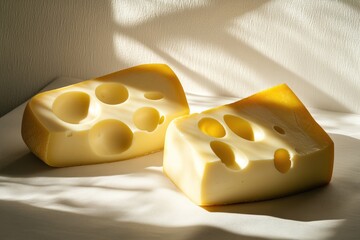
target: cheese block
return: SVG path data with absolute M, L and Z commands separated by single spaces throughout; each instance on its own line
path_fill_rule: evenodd
M 58 167 L 108 162 L 132 158 L 163 149 L 166 130 L 170 122 L 175 118 L 189 113 L 189 107 L 182 86 L 174 73 L 168 66 L 160 64 L 145 64 L 120 71 L 101 77 L 85 81 L 72 85 L 38 94 L 29 101 L 24 112 L 22 123 L 22 138 L 32 152 L 50 166 Z
M 286 84 L 271 88 L 239 101 L 202 112 L 178 118 L 171 123 L 168 128 L 165 141 L 163 169 L 165 173 L 192 201 L 199 205 L 215 205 L 264 200 L 278 197 L 306 190 L 329 183 L 332 175 L 334 154 L 334 145 L 331 139 L 327 134 L 316 122 L 305 107 Z

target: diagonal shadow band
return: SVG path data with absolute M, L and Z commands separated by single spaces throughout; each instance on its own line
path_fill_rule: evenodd
M 238 239 L 251 240 L 256 239 L 260 240 L 265 238 L 256 237 L 234 233 L 227 230 L 213 226 L 207 225 L 182 226 L 178 227 L 174 226 L 161 226 L 149 224 L 133 222 L 121 221 L 92 216 L 87 216 L 79 214 L 48 209 L 40 208 L 20 203 L 8 201 L 0 201 L 0 212 L 1 210 L 0 223 L 1 237 L 4 239 L 11 239 L 15 240 L 31 238 L 34 239 L 62 239 L 75 240 L 120 239 L 151 239 L 166 240 L 170 239 L 179 240 L 186 240 L 207 239 L 211 240 L 220 239 L 224 239 L 233 240 Z

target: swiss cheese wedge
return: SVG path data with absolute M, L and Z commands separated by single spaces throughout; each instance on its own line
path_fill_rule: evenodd
M 131 158 L 163 149 L 165 133 L 169 123 L 175 118 L 189 113 L 189 107 L 182 86 L 174 73 L 168 66 L 159 64 L 148 64 L 134 67 L 117 72 L 95 79 L 84 81 L 80 83 L 41 93 L 33 97 L 27 105 L 23 116 L 22 127 L 22 138 L 32 152 L 49 165 L 58 167 L 108 162 Z
M 194 202 L 199 205 L 214 205 L 263 200 L 274 198 L 306 190 L 329 183 L 332 175 L 334 154 L 334 144 L 328 135 L 316 122 L 305 107 L 287 85 L 279 85 L 236 102 L 208 110 L 199 114 L 194 114 L 175 119 L 168 128 L 165 141 L 163 169 L 169 178 Z

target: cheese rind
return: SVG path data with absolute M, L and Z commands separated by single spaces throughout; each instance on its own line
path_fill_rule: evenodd
M 28 103 L 24 112 L 22 123 L 22 138 L 32 152 L 49 165 L 58 167 L 99 163 L 128 159 L 163 149 L 165 133 L 168 125 L 174 118 L 188 114 L 189 109 L 185 94 L 179 81 L 174 73 L 168 66 L 161 64 L 146 64 L 123 70 L 101 77 L 65 87 L 41 93 L 33 97 Z
M 168 128 L 165 141 L 163 169 L 166 175 L 194 202 L 199 205 L 215 205 L 264 200 L 296 193 L 329 183 L 332 175 L 334 154 L 334 145 L 331 139 L 326 133 L 316 122 L 305 107 L 287 85 L 279 85 L 236 102 L 208 110 L 202 113 L 181 117 L 173 121 Z

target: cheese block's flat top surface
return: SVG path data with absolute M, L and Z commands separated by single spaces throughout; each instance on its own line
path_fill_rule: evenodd
M 360 115 L 330 112 L 312 109 L 310 111 L 319 124 L 328 132 L 335 145 L 335 154 L 333 178 L 328 186 L 288 197 L 267 201 L 206 208 L 202 208 L 194 204 L 176 188 L 162 172 L 162 152 L 157 153 L 131 160 L 104 164 L 64 168 L 51 168 L 34 157 L 23 142 L 20 133 L 21 121 L 24 108 L 24 103 L 0 119 L 0 239 L 7 239 L 140 239 L 300 239 L 357 239 L 360 234 L 360 149 Z M 231 98 L 207 97 L 188 94 L 188 99 L 192 112 L 199 112 L 212 107 L 232 102 L 238 99 Z M 79 82 L 80 80 L 65 78 L 59 78 L 46 88 L 51 89 Z

